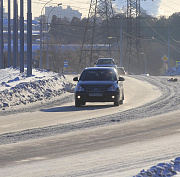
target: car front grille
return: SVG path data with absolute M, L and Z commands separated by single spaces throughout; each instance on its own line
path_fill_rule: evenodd
M 88 92 L 106 92 L 107 88 L 103 86 L 91 86 L 89 87 L 85 87 L 85 91 Z

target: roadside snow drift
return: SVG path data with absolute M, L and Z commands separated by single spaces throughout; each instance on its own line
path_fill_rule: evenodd
M 176 158 L 173 162 L 172 160 L 172 163 L 161 163 L 157 165 L 152 167 L 146 171 L 144 170 L 143 170 L 137 175 L 133 177 L 159 177 L 159 176 L 163 177 L 167 177 L 177 175 L 177 172 L 180 172 L 180 157 Z
M 35 102 L 45 100 L 61 95 L 65 92 L 67 91 L 71 91 L 72 84 L 67 81 L 64 76 L 56 73 L 33 69 L 33 75 L 30 77 L 26 77 L 26 73 L 20 73 L 19 69 L 8 68 L 0 70 L 0 108 L 5 109 L 5 107 L 10 107 L 18 105 L 26 105 L 26 104 Z
M 167 76 L 171 76 L 180 75 L 180 67 L 178 66 L 179 67 L 175 67 L 169 68 L 165 74 Z

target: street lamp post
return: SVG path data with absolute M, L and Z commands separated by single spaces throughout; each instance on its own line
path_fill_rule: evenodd
M 14 11 L 13 26 L 13 68 L 15 69 L 17 67 L 18 53 L 18 7 L 17 0 L 14 0 Z
M 145 53 L 141 53 L 141 55 L 144 55 L 145 59 L 145 74 L 147 74 L 147 61 L 146 54 Z
M 170 29 L 168 29 L 168 70 L 170 67 Z
M 122 67 L 122 20 L 121 18 L 121 22 L 120 35 L 120 67 Z
M 27 77 L 30 77 L 32 74 L 32 13 L 31 8 L 32 10 L 31 5 L 31 0 L 28 0 L 27 9 L 28 9 L 27 16 Z
M 0 68 L 3 69 L 3 59 L 4 61 L 3 56 L 3 47 L 4 49 L 3 44 L 4 46 L 3 41 L 3 0 L 1 0 L 0 5 L 1 5 L 0 8 Z
M 6 66 L 10 67 L 11 65 L 11 24 L 10 19 L 11 21 L 11 15 L 10 10 L 11 12 L 11 7 L 10 0 L 8 0 L 8 65 Z
M 47 17 L 47 71 L 49 71 L 49 34 L 48 36 L 49 30 L 48 21 L 50 13 L 57 7 L 59 7 L 59 6 L 63 4 L 61 3 L 59 3 L 59 4 L 51 9 Z
M 145 59 L 145 67 L 144 65 L 145 69 L 145 74 L 147 74 L 147 58 L 146 53 L 141 53 L 141 55 L 144 55 Z M 152 37 L 148 39 L 144 39 L 142 40 L 151 41 L 155 39 L 156 38 Z
M 20 71 L 21 73 L 24 72 L 24 0 L 20 0 Z
M 43 18 L 42 17 L 42 13 L 44 8 L 48 3 L 52 1 L 53 0 L 49 0 L 49 1 L 45 3 L 41 11 L 41 15 L 40 26 L 40 69 L 42 69 L 42 25 L 43 21 L 42 23 Z

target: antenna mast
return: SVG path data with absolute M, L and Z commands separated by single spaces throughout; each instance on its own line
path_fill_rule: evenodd
M 142 73 L 144 70 L 144 63 L 142 55 L 142 50 L 140 42 L 141 37 L 140 18 L 141 11 L 140 10 L 140 0 L 127 0 L 127 39 L 126 56 L 124 60 L 124 66 L 128 72 L 132 72 L 138 74 Z
M 119 45 L 117 33 L 115 25 L 115 21 L 113 11 L 111 0 L 91 0 L 87 21 L 84 34 L 82 46 L 81 50 L 80 63 L 82 67 L 93 66 L 95 61 L 100 57 L 104 57 L 106 58 L 111 57 L 115 57 L 116 59 L 116 55 L 119 55 L 120 49 L 119 50 Z

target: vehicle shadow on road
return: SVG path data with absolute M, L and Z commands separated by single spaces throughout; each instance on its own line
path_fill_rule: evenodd
M 114 107 L 113 105 L 88 105 L 79 107 L 71 106 L 66 106 L 58 107 L 47 109 L 42 109 L 39 111 L 46 112 L 66 112 L 79 111 L 94 110 L 103 109 L 107 108 Z

